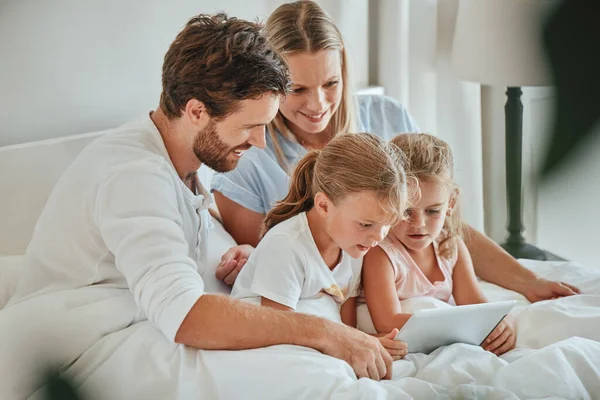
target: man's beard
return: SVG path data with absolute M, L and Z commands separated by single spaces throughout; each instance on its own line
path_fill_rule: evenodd
M 212 119 L 208 125 L 197 134 L 194 140 L 194 153 L 199 160 L 210 168 L 218 172 L 227 172 L 233 170 L 237 165 L 239 158 L 230 159 L 230 157 L 233 151 L 238 150 L 244 150 L 252 147 L 248 143 L 232 148 L 228 147 L 219 137 L 217 132 L 216 123 Z

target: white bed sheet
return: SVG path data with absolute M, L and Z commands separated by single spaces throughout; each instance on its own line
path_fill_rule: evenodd
M 245 351 L 201 351 L 170 343 L 140 315 L 127 292 L 119 289 L 80 290 L 67 296 L 57 293 L 10 307 L 0 312 L 1 357 L 0 386 L 3 398 L 25 398 L 40 388 L 34 373 L 42 360 L 57 362 L 89 399 L 208 399 L 335 399 L 484 398 L 488 399 L 561 398 L 594 399 L 600 390 L 600 270 L 587 269 L 575 264 L 523 261 L 524 265 L 545 277 L 567 281 L 580 287 L 585 295 L 528 305 L 521 296 L 482 281 L 485 294 L 492 300 L 513 298 L 522 301 L 516 311 L 519 348 L 500 358 L 477 347 L 459 344 L 441 348 L 429 355 L 415 354 L 394 363 L 394 380 L 379 383 L 366 379 L 357 380 L 347 364 L 309 349 L 292 346 L 281 346 Z M 82 332 L 80 321 L 84 318 L 98 323 L 88 323 Z M 30 320 L 37 320 L 37 329 L 31 330 Z M 0 270 L 6 267 L 4 257 L 0 262 Z

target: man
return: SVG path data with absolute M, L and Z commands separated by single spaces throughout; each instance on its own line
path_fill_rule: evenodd
M 51 335 L 65 346 L 61 362 L 68 364 L 114 326 L 125 326 L 146 318 L 171 341 L 200 349 L 247 349 L 278 344 L 292 344 L 310 347 L 348 362 L 359 377 L 382 378 L 391 376 L 391 358 L 378 340 L 351 328 L 315 317 L 254 306 L 227 297 L 204 293 L 204 285 L 198 270 L 204 268 L 208 229 L 210 196 L 198 181 L 196 172 L 203 163 L 218 171 L 232 170 L 247 148 L 265 146 L 265 127 L 276 115 L 280 96 L 287 92 L 290 82 L 285 64 L 268 46 L 257 24 L 217 14 L 213 16 L 202 15 L 192 18 L 171 45 L 164 59 L 160 107 L 146 117 L 123 126 L 91 143 L 66 171 L 57 184 L 39 220 L 26 255 L 27 270 L 8 311 L 23 303 L 35 304 L 35 310 L 10 326 L 12 330 L 28 331 L 28 322 L 47 323 L 62 330 Z M 64 304 L 44 299 L 62 290 L 67 299 Z M 62 314 L 47 321 L 45 317 L 58 309 Z M 79 335 L 77 340 L 68 344 L 73 330 Z M 125 300 L 115 305 L 115 298 L 124 296 Z M 84 329 L 89 338 L 85 339 L 79 331 Z M 27 370 L 25 363 L 14 368 Z M 46 351 L 49 345 L 44 343 L 40 348 Z M 103 309 L 102 302 L 113 305 Z M 100 321 L 100 328 L 91 328 Z

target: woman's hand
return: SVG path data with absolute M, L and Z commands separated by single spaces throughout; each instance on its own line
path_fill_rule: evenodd
M 217 267 L 215 274 L 217 279 L 222 280 L 228 285 L 233 285 L 239 273 L 247 261 L 251 253 L 254 249 L 254 247 L 247 245 L 240 245 L 231 248 L 221 257 L 221 262 Z
M 516 333 L 512 317 L 506 316 L 487 337 L 481 345 L 486 351 L 490 351 L 499 356 L 513 349 L 516 344 Z
M 552 281 L 541 278 L 537 278 L 526 287 L 523 293 L 528 300 L 533 303 L 538 301 L 549 300 L 572 295 L 581 294 L 578 288 L 572 285 L 562 282 Z
M 393 340 L 398 333 L 398 329 L 394 328 L 392 331 L 384 336 L 378 338 L 383 347 L 386 349 L 394 361 L 398 360 L 403 359 L 408 352 L 408 348 L 406 343 L 401 341 Z

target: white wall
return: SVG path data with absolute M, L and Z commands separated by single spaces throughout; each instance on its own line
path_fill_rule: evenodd
M 162 57 L 173 38 L 190 17 L 201 12 L 215 12 L 214 2 L 183 0 L 170 3 L 158 0 L 144 1 L 105 0 L 101 1 L 57 0 L 51 1 L 20 0 L 4 2 L 0 16 L 0 53 L 3 57 L 0 79 L 0 109 L 1 145 L 17 143 L 114 127 L 156 106 L 159 98 Z M 261 0 L 252 3 L 222 0 L 219 6 L 243 17 L 253 17 L 265 8 Z
M 454 75 L 450 65 L 451 50 L 458 0 L 374 0 L 379 6 L 378 15 L 374 16 L 378 31 L 378 71 L 375 75 L 379 83 L 385 87 L 388 94 L 398 99 L 407 107 L 422 131 L 434 134 L 448 142 L 454 152 L 456 181 L 460 186 L 463 218 L 472 226 L 482 231 L 484 225 L 482 172 L 480 100 L 479 85 L 458 80 Z
M 211 13 L 222 9 L 231 15 L 249 19 L 260 18 L 264 20 L 272 10 L 285 1 L 267 0 L 240 1 L 236 0 L 176 0 L 169 2 L 162 0 L 53 0 L 1 0 L 0 5 L 0 115 L 0 146 L 81 133 L 115 127 L 156 107 L 159 99 L 162 59 L 170 43 L 189 18 L 199 13 Z M 351 8 L 342 0 L 319 1 L 337 22 L 353 55 L 355 79 L 358 86 L 366 86 L 368 77 L 367 0 L 353 0 Z
M 350 60 L 350 72 L 352 76 L 353 86 L 356 90 L 368 87 L 369 69 L 369 57 L 368 59 L 369 47 L 368 0 L 316 0 L 324 10 L 328 12 L 336 23 L 343 36 Z M 280 4 L 286 1 L 272 0 L 270 2 Z
M 595 135 L 582 144 L 578 152 L 574 157 L 547 180 L 540 184 L 537 213 L 538 219 L 538 231 L 539 245 L 565 258 L 579 262 L 587 267 L 600 268 L 600 263 L 597 250 L 600 227 L 600 212 L 598 207 L 600 196 L 600 124 L 595 128 Z

